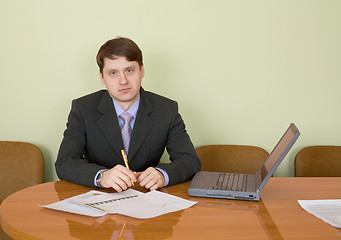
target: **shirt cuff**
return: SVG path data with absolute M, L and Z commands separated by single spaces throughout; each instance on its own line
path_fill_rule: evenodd
M 105 171 L 109 169 L 101 169 L 103 170 L 99 170 L 96 174 L 94 180 L 94 185 L 97 187 L 102 188 L 102 187 L 98 185 L 96 180 L 98 176 L 100 173 Z
M 169 182 L 169 177 L 167 173 L 167 172 L 160 168 L 156 167 L 155 169 L 156 169 L 160 172 L 161 172 L 164 177 L 165 181 L 165 183 L 163 187 L 167 186 Z

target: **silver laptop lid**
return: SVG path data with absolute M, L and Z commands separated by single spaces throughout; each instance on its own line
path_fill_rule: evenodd
M 296 126 L 292 123 L 290 125 L 282 137 L 263 164 L 260 168 L 257 173 L 257 175 L 261 174 L 261 183 L 258 189 L 261 190 L 278 167 L 293 145 L 296 141 L 300 134 L 300 133 Z

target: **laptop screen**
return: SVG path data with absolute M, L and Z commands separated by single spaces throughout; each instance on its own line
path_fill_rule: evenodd
M 299 136 L 300 135 L 299 131 L 296 126 L 292 123 L 291 123 L 289 127 L 275 147 L 266 160 L 260 168 L 258 172 L 258 175 L 260 172 L 261 176 L 261 182 L 262 182 L 259 188 L 261 190 L 264 186 L 265 184 L 273 174 L 279 165 L 291 148 Z

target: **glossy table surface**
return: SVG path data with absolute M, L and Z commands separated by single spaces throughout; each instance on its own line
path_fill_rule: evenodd
M 63 181 L 49 182 L 24 189 L 13 194 L 3 201 L 0 207 L 1 219 L 1 224 L 4 230 L 15 239 L 151 239 L 300 239 L 341 239 L 341 229 L 335 228 L 310 214 L 301 208 L 296 200 L 311 199 L 341 199 L 341 178 L 271 178 L 261 193 L 261 201 L 256 202 L 208 198 L 189 197 L 187 193 L 189 182 L 160 189 L 164 192 L 198 202 L 193 207 L 180 211 L 145 220 L 136 219 L 120 215 L 108 215 L 97 218 L 84 216 L 43 208 L 38 206 L 48 204 L 86 192 L 93 189 Z M 108 193 L 112 190 L 104 190 Z

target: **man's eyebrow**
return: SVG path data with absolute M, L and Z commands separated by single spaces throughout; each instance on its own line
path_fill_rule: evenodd
M 136 68 L 138 66 L 136 66 L 132 64 L 133 65 L 129 65 L 123 68 L 124 69 L 132 68 Z M 114 68 L 109 68 L 106 70 L 111 71 L 117 71 L 120 69 Z
M 133 64 L 130 65 L 125 68 L 133 68 L 137 67 Z
M 109 68 L 107 68 L 107 72 L 117 71 L 117 69 Z

